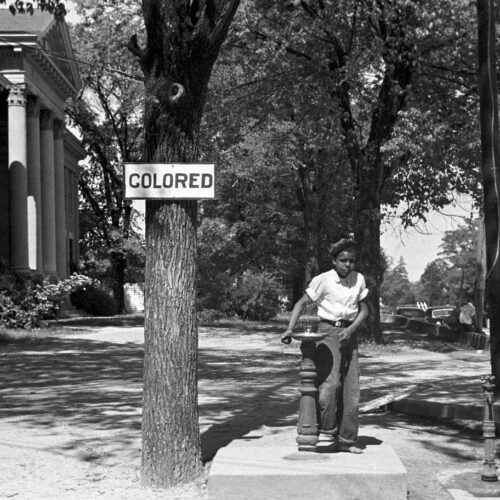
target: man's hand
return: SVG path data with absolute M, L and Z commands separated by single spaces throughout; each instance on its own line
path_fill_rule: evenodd
M 291 334 L 292 336 L 292 331 L 291 331 L 287 329 L 282 335 L 281 338 L 281 342 L 285 344 L 290 344 L 292 340 Z
M 340 343 L 345 343 L 349 341 L 352 336 L 353 332 L 348 328 L 344 328 L 338 335 L 338 339 Z

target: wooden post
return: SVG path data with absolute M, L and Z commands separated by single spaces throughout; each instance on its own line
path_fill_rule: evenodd
M 500 207 L 499 197 L 500 189 L 500 180 L 497 173 L 499 153 L 498 138 L 498 115 L 495 46 L 495 10 L 493 0 L 477 0 L 478 26 L 479 91 L 480 97 L 481 155 L 483 186 L 487 272 L 486 277 L 486 299 L 490 318 L 491 362 L 492 372 L 498 385 L 500 378 L 500 306 L 500 250 L 499 215 Z

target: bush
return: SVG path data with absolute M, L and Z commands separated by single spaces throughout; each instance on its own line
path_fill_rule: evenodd
M 35 280 L 27 278 L 23 279 L 4 269 L 0 276 L 0 325 L 9 328 L 35 328 L 41 326 L 44 320 L 55 318 L 62 304 L 72 290 L 85 284 L 93 283 L 91 279 L 85 276 L 75 274 L 66 279 L 56 282 L 52 282 L 47 278 Z
M 237 280 L 233 294 L 232 307 L 237 314 L 244 319 L 255 320 L 268 320 L 276 316 L 280 309 L 283 290 L 278 278 L 272 273 L 267 271 L 259 272 L 247 271 Z
M 85 310 L 83 311 L 94 316 L 111 316 L 117 313 L 117 304 L 113 297 L 107 292 L 93 285 L 81 287 L 74 291 L 70 295 L 70 303 L 79 309 Z
M 228 319 L 228 315 L 224 312 L 219 310 L 213 309 L 202 309 L 197 312 L 197 320 L 199 324 L 211 324 L 221 320 Z
M 200 310 L 204 310 L 219 311 L 222 315 L 232 314 L 232 305 L 234 280 L 234 276 L 220 272 L 209 276 L 198 277 L 197 284 L 197 303 Z

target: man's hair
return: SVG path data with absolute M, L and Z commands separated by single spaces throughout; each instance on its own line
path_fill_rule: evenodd
M 353 238 L 343 238 L 331 245 L 329 252 L 332 259 L 335 259 L 342 251 L 349 250 L 357 250 L 357 245 Z

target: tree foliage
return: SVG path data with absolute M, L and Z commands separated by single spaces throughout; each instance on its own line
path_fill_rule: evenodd
M 263 130 L 270 121 L 293 127 L 277 153 L 287 152 L 291 165 L 304 165 L 297 171 L 312 189 L 305 190 L 304 231 L 306 252 L 308 247 L 321 248 L 322 228 L 314 225 L 318 213 L 331 215 L 331 220 L 340 219 L 353 229 L 361 246 L 361 270 L 367 274 L 372 292 L 371 300 L 373 317 L 378 313 L 378 290 L 383 274 L 380 255 L 380 221 L 384 214 L 383 207 L 405 207 L 401 223 L 411 226 L 431 209 L 446 205 L 455 191 L 467 191 L 477 184 L 478 135 L 469 113 L 477 107 L 474 65 L 474 34 L 469 30 L 475 14 L 472 2 L 453 2 L 363 1 L 346 0 L 338 2 L 319 0 L 277 2 L 250 0 L 245 2 L 221 63 L 226 117 L 222 144 L 245 142 L 241 120 Z M 344 204 L 327 205 L 325 199 L 334 200 L 340 184 L 344 185 L 340 196 Z M 320 267 L 309 257 L 303 261 L 313 272 Z M 325 167 L 324 154 L 327 158 L 327 183 L 322 177 Z
M 465 292 L 473 292 L 476 286 L 478 230 L 479 219 L 472 219 L 455 229 L 450 231 L 446 231 L 442 241 L 440 254 L 449 266 L 448 273 L 449 273 L 448 284 L 451 294 L 451 300 L 458 303 L 463 298 Z
M 426 267 L 416 286 L 416 300 L 424 301 L 431 305 L 438 305 L 447 304 L 460 305 L 466 293 L 474 293 L 477 282 L 477 252 L 479 219 L 470 219 L 453 230 L 446 231 L 443 237 L 439 253 L 440 257 L 429 263 Z
M 415 296 L 418 301 L 427 303 L 429 306 L 438 305 L 450 304 L 454 303 L 453 297 L 450 293 L 450 266 L 443 258 L 438 258 L 426 265 L 425 269 L 416 286 Z
M 409 280 L 405 262 L 402 257 L 398 263 L 398 264 L 391 268 L 387 269 L 384 275 L 384 280 L 381 287 L 381 300 L 385 306 L 394 307 L 403 304 L 409 304 L 415 302 L 415 295 L 412 283 Z
M 78 128 L 88 156 L 80 171 L 79 186 L 81 198 L 80 209 L 80 223 L 82 266 L 86 272 L 109 280 L 121 311 L 124 307 L 123 288 L 126 279 L 139 277 L 127 272 L 127 268 L 134 270 L 144 262 L 144 245 L 136 224 L 137 215 L 133 209 L 132 202 L 123 199 L 123 187 L 122 170 L 124 162 L 139 161 L 143 156 L 143 124 L 142 111 L 144 99 L 144 87 L 140 78 L 133 58 L 125 49 L 128 41 L 124 27 L 142 30 L 140 7 L 134 2 L 126 1 L 116 5 L 109 5 L 96 1 L 76 3 L 76 11 L 81 20 L 72 28 L 73 42 L 80 65 L 84 86 L 77 98 L 68 100 L 66 109 L 72 124 Z

